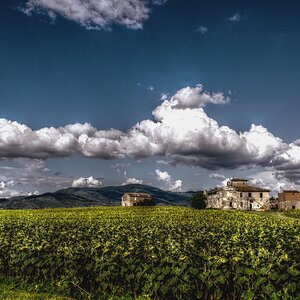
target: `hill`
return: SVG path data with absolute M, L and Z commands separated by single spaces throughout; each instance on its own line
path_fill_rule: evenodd
M 192 192 L 182 193 L 171 192 L 150 186 L 138 184 L 128 184 L 130 185 L 114 186 L 107 186 L 99 188 L 74 188 L 72 187 L 59 190 L 55 192 L 38 195 L 19 197 L 15 197 L 7 199 L 0 199 L 0 209 L 29 209 L 44 208 L 73 207 L 96 206 L 102 206 L 100 205 L 110 206 L 121 205 L 121 197 L 126 192 L 145 192 L 150 194 L 155 200 L 158 205 L 180 205 L 187 206 L 189 198 L 192 196 Z

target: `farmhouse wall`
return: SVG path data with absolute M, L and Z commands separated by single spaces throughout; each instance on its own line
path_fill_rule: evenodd
M 263 189 L 256 187 L 250 186 L 246 184 L 247 180 L 240 179 L 236 179 L 228 182 L 226 187 L 222 188 L 216 188 L 212 190 L 206 192 L 207 200 L 207 208 L 231 209 L 246 210 L 257 210 L 255 211 L 270 210 L 269 190 Z
M 149 194 L 145 193 L 125 193 L 122 197 L 122 206 L 131 206 L 146 205 L 144 206 L 150 205 L 154 205 L 154 201 L 152 197 Z
M 284 191 L 278 194 L 278 208 L 283 210 L 300 209 L 300 192 L 298 191 Z

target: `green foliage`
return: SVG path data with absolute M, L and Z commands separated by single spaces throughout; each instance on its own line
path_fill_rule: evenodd
M 190 200 L 190 206 L 196 209 L 202 209 L 206 208 L 206 197 L 203 192 L 198 192 L 194 194 Z
M 17 211 L 0 211 L 0 276 L 17 278 L 25 282 L 47 283 L 77 299 L 246 299 L 300 299 L 300 261 L 300 220 L 232 211 L 198 210 L 180 207 L 104 207 L 98 208 Z
M 285 211 L 284 214 L 286 216 L 298 219 L 300 219 L 300 209 L 297 209 L 293 210 Z
M 26 284 L 16 279 L 12 279 L 0 278 L 0 300 L 74 300 L 74 298 L 65 297 L 59 296 L 53 290 L 53 288 L 44 285 L 36 284 Z

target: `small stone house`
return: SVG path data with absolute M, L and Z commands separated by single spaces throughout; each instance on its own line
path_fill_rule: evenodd
M 278 194 L 278 208 L 284 210 L 300 209 L 300 192 L 295 190 L 287 190 Z
M 155 202 L 153 198 L 147 193 L 125 193 L 122 197 L 122 206 L 151 206 L 155 205 Z
M 215 188 L 211 190 L 205 192 L 207 199 L 207 208 L 231 209 L 244 210 L 264 211 L 270 209 L 270 199 L 269 190 L 258 187 L 252 186 L 248 184 L 248 180 L 235 178 L 227 182 L 227 186 L 220 188 Z

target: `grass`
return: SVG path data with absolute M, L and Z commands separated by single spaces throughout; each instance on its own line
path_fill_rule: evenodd
M 58 300 L 72 300 L 73 298 L 61 296 L 56 293 L 52 291 L 47 291 L 48 287 L 39 285 L 29 284 L 24 283 L 19 281 L 15 279 L 0 278 L 0 300 Z
M 17 281 L 16 279 L 12 279 L 0 278 L 0 300 L 76 300 L 73 298 L 58 295 L 54 291 L 47 292 L 44 290 L 49 289 L 49 287 L 39 285 L 27 284 L 23 282 Z M 132 298 L 124 296 L 125 297 L 112 297 L 107 300 L 132 300 Z M 137 297 L 136 300 L 148 300 L 151 298 L 145 297 Z M 91 298 L 87 296 L 82 298 L 88 300 Z

